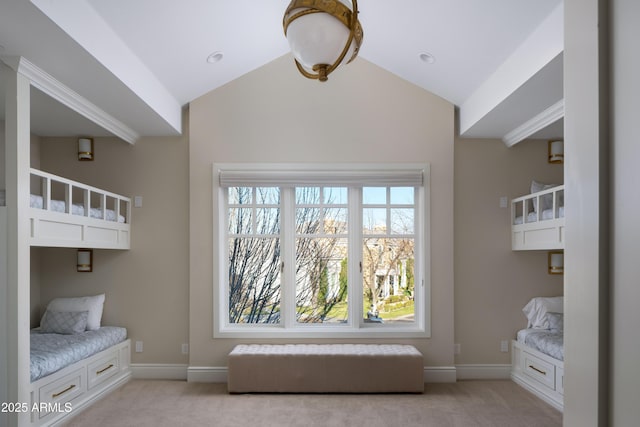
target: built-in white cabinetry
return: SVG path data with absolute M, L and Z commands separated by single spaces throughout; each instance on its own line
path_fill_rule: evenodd
M 563 394 L 564 372 L 563 362 L 552 358 L 529 347 L 523 345 L 514 340 L 512 343 L 512 366 L 511 379 L 535 394 L 558 409 L 563 411 Z

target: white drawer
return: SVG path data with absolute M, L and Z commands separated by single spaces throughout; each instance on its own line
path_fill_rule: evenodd
M 522 356 L 523 370 L 525 374 L 550 388 L 550 389 L 555 390 L 555 367 L 554 365 L 539 358 L 525 351 Z
M 64 405 L 84 393 L 86 389 L 86 383 L 84 369 L 79 369 L 53 382 L 42 386 L 38 389 L 37 402 L 33 403 L 37 405 L 39 417 L 43 418 L 53 412 L 57 413 L 62 412 L 69 412 L 69 408 Z
M 88 365 L 87 369 L 88 381 L 88 388 L 91 389 L 119 372 L 119 355 L 118 351 L 116 351 Z

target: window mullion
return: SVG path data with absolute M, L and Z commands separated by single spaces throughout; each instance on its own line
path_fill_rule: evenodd
M 295 288 L 296 284 L 295 263 L 295 232 L 296 228 L 295 221 L 295 188 L 281 188 L 282 221 L 281 236 L 282 257 L 283 267 L 281 273 L 281 304 L 282 326 L 288 329 L 294 327 L 296 323 L 295 300 L 296 302 Z
M 218 279 L 221 285 L 219 295 L 221 295 L 217 308 L 221 310 L 218 319 L 219 324 L 226 328 L 229 326 L 229 315 L 230 311 L 229 300 L 230 296 L 229 281 L 229 228 L 230 224 L 229 211 L 229 190 L 226 188 L 220 188 L 218 191 L 218 200 L 221 202 L 217 213 L 222 220 L 223 227 L 220 231 L 219 235 L 223 237 L 219 242 L 220 254 L 218 258 L 218 262 L 220 266 Z
M 355 328 L 360 328 L 363 322 L 362 303 L 362 291 L 363 287 L 362 280 L 362 217 L 361 188 L 354 187 L 350 187 L 348 198 L 348 219 L 349 223 L 348 232 L 348 280 L 349 324 Z
M 415 263 L 414 268 L 415 280 L 414 284 L 415 318 L 418 326 L 427 324 L 426 319 L 426 311 L 430 305 L 430 301 L 426 301 L 426 296 L 428 299 L 429 293 L 425 288 L 426 275 L 430 270 L 430 264 L 428 268 L 424 263 L 429 261 L 424 258 L 425 251 L 428 251 L 428 227 L 425 223 L 424 219 L 428 208 L 425 204 L 425 200 L 424 193 L 428 188 L 424 191 L 420 191 L 417 187 L 414 192 L 416 214 L 414 216 L 414 230 L 416 246 L 414 255 Z

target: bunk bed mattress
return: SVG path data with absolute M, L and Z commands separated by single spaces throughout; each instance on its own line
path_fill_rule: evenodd
M 554 219 L 553 213 L 553 209 L 545 209 L 542 213 L 541 221 L 552 219 Z M 534 223 L 538 221 L 537 214 L 536 212 L 530 212 L 527 216 L 527 223 Z M 518 225 L 523 223 L 523 216 L 517 216 L 514 220 L 514 225 Z M 558 218 L 564 218 L 564 207 L 558 207 Z
M 517 333 L 517 341 L 540 352 L 560 361 L 564 361 L 563 338 L 563 333 L 544 329 L 529 328 L 521 330 Z
M 58 200 L 50 200 L 50 211 L 57 212 L 66 213 L 66 202 Z M 121 215 L 116 215 L 116 212 L 110 209 L 105 209 L 105 220 L 110 221 L 116 221 L 121 223 L 125 223 L 125 217 Z M 44 209 L 43 196 L 31 194 L 30 197 L 30 208 Z M 71 213 L 74 215 L 85 216 L 84 204 L 72 204 L 72 209 Z M 102 214 L 102 210 L 98 208 L 90 208 L 89 213 L 89 217 L 97 219 L 103 219 Z
M 67 335 L 47 333 L 42 333 L 36 328 L 31 331 L 31 353 L 30 372 L 31 382 L 38 380 L 76 362 L 89 357 L 125 340 L 127 336 L 127 328 L 108 326 L 104 326 L 97 330 L 84 332 L 79 334 Z

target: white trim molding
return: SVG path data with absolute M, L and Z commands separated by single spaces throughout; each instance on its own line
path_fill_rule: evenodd
M 2 61 L 16 71 L 29 79 L 32 85 L 62 104 L 118 137 L 133 145 L 141 136 L 135 131 L 62 83 L 23 57 L 2 57 Z
M 503 142 L 509 147 L 510 147 L 532 135 L 564 117 L 564 99 L 561 100 L 552 105 L 537 115 L 508 133 L 503 138 Z
M 220 383 L 226 383 L 228 376 L 228 367 L 205 367 L 189 366 L 187 374 L 187 382 L 197 382 Z
M 185 380 L 189 382 L 222 383 L 227 383 L 227 367 L 191 366 L 180 364 L 131 364 L 132 375 L 134 379 L 152 379 Z M 452 366 L 424 366 L 424 383 L 453 383 L 459 380 L 502 380 L 510 378 L 511 364 L 467 364 Z
M 501 380 L 510 379 L 512 366 L 511 364 L 465 364 L 461 365 L 456 365 L 457 380 Z
M 184 364 L 130 364 L 133 379 L 154 379 L 177 380 L 187 380 L 187 375 L 188 365 Z

